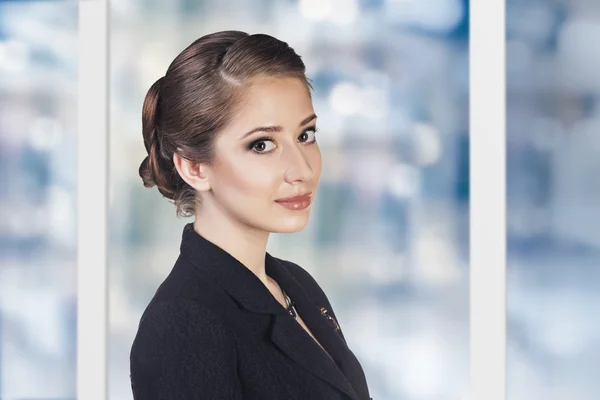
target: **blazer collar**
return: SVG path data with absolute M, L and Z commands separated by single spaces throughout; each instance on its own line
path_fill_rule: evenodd
M 329 357 L 300 325 L 288 313 L 274 297 L 256 275 L 226 251 L 205 239 L 195 231 L 191 222 L 184 227 L 181 248 L 182 255 L 197 268 L 209 273 L 213 278 L 239 305 L 253 312 L 273 314 L 274 318 L 270 334 L 271 340 L 281 351 L 307 371 L 341 390 L 352 400 L 360 400 L 342 371 L 349 365 L 349 354 L 345 342 L 332 323 L 322 315 L 319 307 L 281 261 L 267 253 L 265 263 L 267 275 L 274 279 L 286 292 L 295 303 L 296 309 L 317 340 L 325 347 L 333 359 Z
M 223 249 L 199 235 L 193 228 L 193 224 L 189 223 L 184 228 L 181 246 L 181 254 L 198 269 L 210 274 L 213 278 L 235 301 L 248 310 L 259 313 L 283 314 L 287 312 L 277 301 L 258 277 L 238 260 Z M 275 277 L 281 275 L 282 265 L 267 253 L 265 261 L 267 275 L 269 275 L 279 283 Z

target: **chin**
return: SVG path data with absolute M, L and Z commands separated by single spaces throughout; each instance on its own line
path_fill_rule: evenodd
M 296 233 L 301 231 L 308 225 L 309 219 L 309 215 L 304 216 L 300 216 L 284 218 L 283 220 L 278 221 L 272 225 L 270 231 L 274 233 Z

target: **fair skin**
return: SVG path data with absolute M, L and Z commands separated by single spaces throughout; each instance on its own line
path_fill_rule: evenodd
M 277 283 L 265 273 L 265 256 L 268 239 L 271 232 L 290 233 L 301 231 L 309 221 L 311 207 L 303 209 L 288 209 L 275 200 L 310 192 L 312 201 L 316 193 L 322 166 L 321 153 L 315 139 L 316 117 L 308 90 L 303 82 L 296 78 L 260 77 L 254 79 L 244 93 L 244 99 L 232 121 L 219 133 L 214 144 L 215 158 L 211 164 L 199 164 L 188 161 L 175 154 L 173 160 L 178 172 L 185 181 L 197 191 L 199 199 L 196 207 L 194 229 L 202 236 L 225 250 L 253 272 L 284 307 L 285 300 Z M 260 130 L 247 134 L 259 127 L 272 127 L 267 130 Z M 310 333 L 300 317 L 299 323 Z

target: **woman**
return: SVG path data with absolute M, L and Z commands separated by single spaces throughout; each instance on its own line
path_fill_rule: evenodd
M 142 316 L 131 352 L 131 379 L 134 399 L 147 399 L 366 400 L 370 399 L 362 367 L 347 346 L 328 299 L 315 280 L 299 265 L 273 257 L 265 251 L 270 232 L 291 233 L 300 231 L 307 225 L 321 171 L 321 155 L 316 140 L 316 117 L 312 104 L 309 84 L 301 58 L 285 43 L 266 35 L 251 35 L 236 31 L 224 31 L 205 36 L 197 40 L 176 57 L 164 76 L 151 86 L 144 102 L 142 116 L 144 143 L 148 154 L 139 171 L 146 187 L 157 186 L 161 194 L 174 202 L 180 216 L 195 216 L 195 221 L 184 227 L 179 256 L 170 274 L 161 285 Z

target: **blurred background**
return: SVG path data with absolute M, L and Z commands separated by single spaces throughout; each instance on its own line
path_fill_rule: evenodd
M 110 399 L 130 399 L 127 356 L 140 314 L 176 257 L 183 220 L 176 219 L 173 207 L 154 190 L 144 189 L 135 171 L 144 156 L 139 115 L 145 90 L 164 73 L 169 61 L 195 38 L 211 31 L 234 28 L 269 33 L 289 42 L 304 57 L 315 86 L 315 107 L 320 116 L 325 171 L 310 227 L 298 235 L 272 237 L 271 253 L 298 262 L 313 274 L 329 295 L 353 350 L 363 363 L 374 399 L 423 399 L 458 398 L 466 393 L 468 370 L 468 34 L 467 1 L 450 0 L 198 1 L 121 0 L 112 3 L 111 125 Z M 600 59 L 594 49 L 600 41 L 600 10 L 593 0 L 507 0 L 508 386 L 510 400 L 596 400 L 600 391 L 600 322 L 596 316 L 600 265 L 599 144 Z M 0 308 L 0 399 L 75 398 L 76 279 L 76 201 L 77 5 L 73 0 L 0 2 Z
M 600 153 L 600 54 L 596 50 L 600 41 L 600 10 L 598 2 L 578 0 L 507 0 L 507 134 L 508 328 L 508 390 L 511 399 L 591 400 L 600 398 L 600 319 L 598 315 L 600 300 Z
M 76 214 L 72 211 L 76 208 L 77 72 L 77 3 L 73 1 L 39 2 L 1 2 L 0 7 L 0 399 L 43 399 L 74 398 L 76 385 Z
M 415 1 L 371 0 L 283 0 L 172 1 L 141 0 L 113 2 L 111 15 L 110 258 L 110 399 L 130 399 L 129 351 L 142 312 L 177 258 L 183 225 L 193 219 L 176 219 L 175 208 L 154 189 L 145 189 L 137 172 L 145 153 L 141 131 L 141 106 L 148 87 L 163 74 L 175 56 L 197 38 L 210 32 L 231 29 L 270 34 L 289 43 L 303 58 L 315 87 L 314 106 L 320 121 L 319 139 L 324 161 L 324 171 L 310 225 L 303 233 L 271 236 L 270 253 L 299 263 L 315 277 L 329 296 L 350 345 L 364 367 L 372 397 L 378 400 L 459 399 L 467 394 L 468 374 L 468 2 L 456 0 Z

